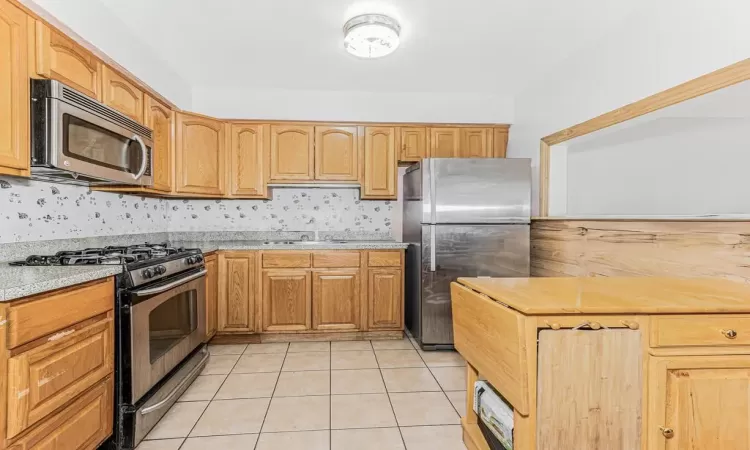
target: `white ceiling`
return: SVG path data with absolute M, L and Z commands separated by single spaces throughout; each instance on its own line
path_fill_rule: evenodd
M 216 87 L 239 86 L 256 89 L 328 90 L 378 92 L 464 92 L 513 94 L 544 70 L 613 28 L 646 0 L 384 0 L 380 1 L 328 0 L 100 0 L 116 14 L 159 55 L 194 87 Z M 342 26 L 353 15 L 372 12 L 390 14 L 402 24 L 402 45 L 394 54 L 379 60 L 360 60 L 343 51 Z

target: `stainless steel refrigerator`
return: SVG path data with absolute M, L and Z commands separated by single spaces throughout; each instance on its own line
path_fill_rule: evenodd
M 406 251 L 405 298 L 406 326 L 424 349 L 453 348 L 453 335 L 450 290 L 450 282 L 460 277 L 528 277 L 529 271 L 531 171 L 529 159 L 429 158 L 408 168 L 403 179 L 403 240 L 410 244 Z

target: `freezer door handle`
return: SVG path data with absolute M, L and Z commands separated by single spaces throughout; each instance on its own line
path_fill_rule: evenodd
M 435 273 L 436 269 L 436 229 L 435 225 L 430 225 L 430 271 Z

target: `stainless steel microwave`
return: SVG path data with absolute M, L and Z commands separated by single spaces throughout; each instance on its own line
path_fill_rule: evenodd
M 152 185 L 152 130 L 111 108 L 57 81 L 33 79 L 31 85 L 31 178 L 71 184 L 125 184 L 147 186 Z

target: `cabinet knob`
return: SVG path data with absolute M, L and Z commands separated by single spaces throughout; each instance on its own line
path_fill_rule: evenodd
M 721 330 L 721 332 L 726 338 L 730 339 L 734 339 L 737 337 L 737 333 L 736 331 L 732 329 L 727 329 L 729 330 Z
M 562 326 L 558 323 L 550 323 L 549 321 L 545 321 L 546 325 L 550 327 L 553 330 L 559 330 L 561 327 Z
M 596 322 L 591 322 L 589 325 L 592 330 L 598 330 L 602 327 L 600 323 Z
M 637 322 L 624 320 L 625 321 L 621 321 L 622 324 L 632 330 L 637 330 L 639 329 L 639 325 Z
M 674 437 L 674 431 L 672 428 L 664 427 L 660 427 L 661 432 L 662 434 L 665 438 L 670 439 Z

